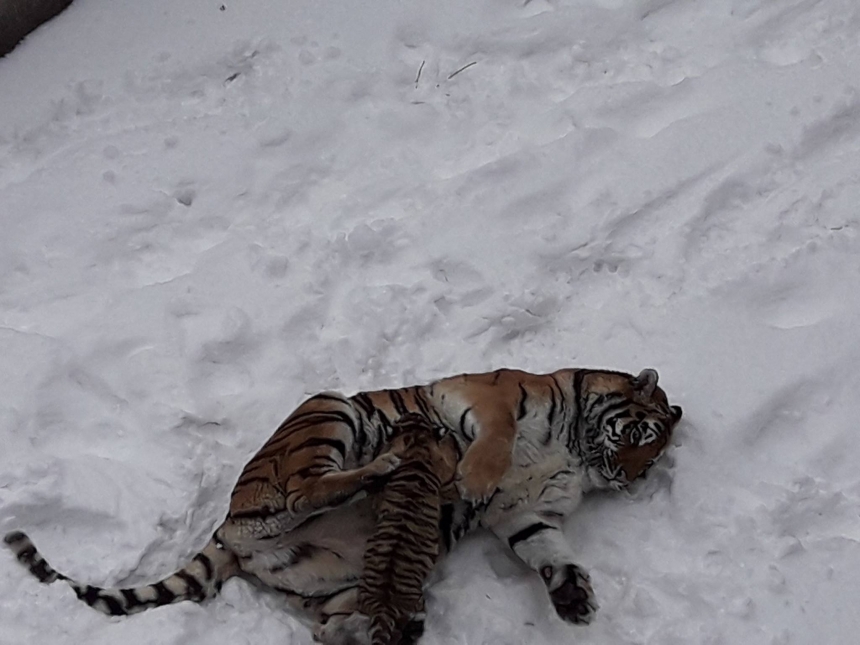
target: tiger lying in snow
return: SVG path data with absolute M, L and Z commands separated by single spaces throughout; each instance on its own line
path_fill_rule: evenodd
M 233 492 L 229 513 L 207 546 L 183 569 L 155 584 L 132 589 L 103 589 L 71 581 L 53 571 L 22 532 L 9 533 L 4 540 L 41 581 L 67 580 L 87 604 L 108 614 L 123 615 L 182 600 L 201 601 L 215 594 L 225 580 L 239 573 L 284 593 L 301 618 L 320 625 L 333 615 L 346 616 L 358 610 L 357 582 L 362 572 L 365 543 L 376 527 L 372 501 L 365 490 L 397 467 L 400 459 L 387 449 L 394 423 L 407 413 L 417 413 L 453 437 L 463 455 L 457 467 L 457 486 L 462 500 L 443 506 L 440 523 L 445 550 L 479 523 L 499 537 L 528 566 L 540 574 L 560 618 L 576 623 L 589 623 L 596 607 L 587 575 L 574 561 L 572 550 L 562 534 L 562 522 L 577 507 L 581 493 L 593 488 L 622 489 L 645 472 L 664 451 L 682 412 L 679 406 L 669 406 L 655 370 L 644 370 L 637 376 L 619 372 L 584 369 L 563 369 L 544 376 L 513 370 L 450 377 L 427 385 L 361 393 L 349 397 L 334 393 L 319 394 L 305 401 L 288 417 L 244 469 Z

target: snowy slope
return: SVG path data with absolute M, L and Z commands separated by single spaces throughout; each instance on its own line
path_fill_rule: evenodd
M 539 594 L 539 583 L 516 568 L 490 539 L 472 539 L 449 561 L 432 595 L 426 643 L 740 644 L 849 643 L 860 630 L 860 476 L 857 471 L 860 364 L 860 9 L 853 0 L 506 0 L 346 3 L 269 0 L 240 2 L 79 0 L 0 63 L 0 531 L 25 528 L 59 570 L 94 583 L 142 583 L 166 574 L 203 544 L 224 511 L 240 467 L 301 398 L 324 387 L 352 391 L 418 382 L 447 374 L 509 366 L 545 372 L 562 366 L 657 367 L 672 401 L 685 407 L 684 422 L 665 466 L 630 494 L 592 497 L 570 527 L 570 538 L 591 572 L 602 608 L 594 625 L 579 629 L 562 624 Z M 235 580 L 209 605 L 180 604 L 126 619 L 109 619 L 83 606 L 66 587 L 39 585 L 9 557 L 0 558 L 0 643 L 308 644 L 309 633 L 280 608 L 278 599 Z

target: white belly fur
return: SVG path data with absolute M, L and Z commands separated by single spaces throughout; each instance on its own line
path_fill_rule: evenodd
M 375 526 L 371 499 L 365 498 L 354 503 L 333 509 L 276 538 L 257 540 L 245 538 L 229 545 L 239 557 L 240 568 L 246 573 L 257 578 L 266 586 L 294 592 L 306 596 L 327 594 L 340 589 L 361 576 L 365 545 Z

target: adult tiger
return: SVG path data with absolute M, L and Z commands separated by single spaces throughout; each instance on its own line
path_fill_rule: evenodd
M 645 369 L 637 376 L 609 370 L 565 369 L 543 375 L 504 369 L 489 373 L 459 375 L 421 386 L 362 393 L 349 397 L 334 393 L 319 394 L 300 404 L 245 467 L 233 491 L 228 515 L 209 543 L 188 566 L 158 583 L 134 589 L 104 589 L 77 583 L 53 571 L 22 532 L 9 533 L 6 542 L 41 581 L 67 580 L 87 604 L 108 614 L 121 615 L 186 599 L 200 601 L 215 594 L 224 580 L 239 573 L 285 593 L 300 614 L 316 625 L 331 615 L 355 612 L 365 543 L 376 523 L 365 490 L 399 464 L 397 456 L 385 451 L 395 422 L 406 413 L 418 413 L 453 436 L 464 455 L 458 466 L 458 487 L 464 501 L 444 508 L 441 524 L 446 548 L 480 522 L 505 542 L 526 564 L 541 575 L 559 616 L 572 622 L 589 622 L 596 607 L 586 573 L 578 566 L 561 529 L 564 518 L 575 508 L 582 492 L 595 488 L 622 489 L 643 473 L 664 452 L 682 409 L 669 405 L 655 370 Z M 503 496 L 515 501 L 503 505 L 491 498 L 501 483 Z

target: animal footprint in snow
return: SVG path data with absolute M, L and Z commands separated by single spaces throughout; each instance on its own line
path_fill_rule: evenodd
M 174 191 L 174 196 L 177 202 L 187 207 L 191 206 L 197 195 L 196 190 L 190 186 L 183 186 Z

